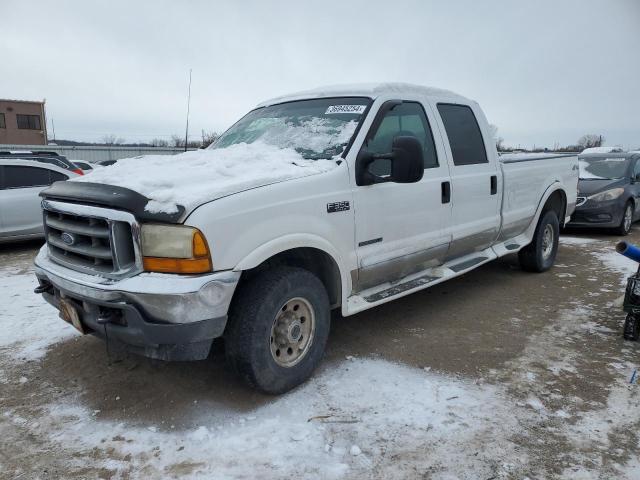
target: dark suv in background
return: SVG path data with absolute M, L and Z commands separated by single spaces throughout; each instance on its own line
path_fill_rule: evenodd
M 579 155 L 579 166 L 580 170 L 576 208 L 567 227 L 589 227 L 608 228 L 620 235 L 627 235 L 631 229 L 632 223 L 640 218 L 640 152 L 618 152 L 614 153 L 598 153 Z
M 0 151 L 0 158 L 4 159 L 23 160 L 31 160 L 43 163 L 47 163 L 72 172 L 77 174 L 82 175 L 84 171 L 74 164 L 65 157 L 55 152 L 49 151 Z

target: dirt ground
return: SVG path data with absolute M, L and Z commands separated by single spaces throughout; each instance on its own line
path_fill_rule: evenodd
M 623 311 L 615 302 L 623 292 L 624 274 L 611 251 L 618 238 L 592 231 L 571 233 L 561 243 L 555 268 L 541 275 L 522 272 L 514 256 L 495 261 L 459 278 L 352 317 L 334 317 L 326 358 L 313 380 L 282 400 L 249 391 L 226 371 L 219 348 L 204 362 L 169 364 L 118 353 L 109 358 L 103 341 L 73 334 L 52 345 L 39 358 L 20 358 L 13 343 L 0 345 L 0 479 L 165 478 L 328 478 L 640 478 L 638 451 L 638 386 L 628 382 L 638 360 L 638 344 L 622 340 Z M 267 423 L 268 409 L 281 408 L 275 416 L 285 422 L 295 413 L 307 423 L 315 413 L 324 411 L 348 413 L 339 389 L 351 396 L 349 405 L 358 405 L 361 420 L 387 407 L 389 430 L 385 433 L 385 421 L 377 421 L 375 429 L 348 423 L 318 426 L 325 450 L 318 454 L 318 468 L 308 468 L 304 451 L 283 453 L 286 462 L 255 460 L 250 447 L 232 462 L 213 460 L 196 448 L 209 441 L 217 449 L 245 447 L 225 446 L 209 433 L 200 438 L 191 433 L 231 424 L 244 429 L 246 419 Z M 463 404 L 450 421 L 460 420 L 461 429 L 440 437 L 433 419 L 421 426 L 411 410 L 420 403 L 422 382 L 446 382 L 447 388 L 464 388 L 446 400 L 451 403 L 468 395 L 489 395 L 487 403 Z M 339 383 L 350 367 L 366 376 L 377 365 L 398 365 L 397 391 L 381 382 L 385 400 L 378 405 L 376 391 L 360 400 L 376 412 L 367 411 L 347 384 Z M 0 247 L 0 275 L 28 275 L 38 244 Z M 326 438 L 361 436 L 358 449 L 344 452 Z M 0 292 L 5 315 L 0 318 L 0 340 L 13 299 Z M 189 438 L 191 443 L 167 456 L 167 442 Z M 405 429 L 394 420 L 393 395 L 400 416 L 406 408 Z M 65 415 L 60 406 L 75 405 L 83 414 Z M 122 432 L 147 431 L 146 436 L 112 435 L 118 427 Z M 336 459 L 339 470 L 323 470 L 324 454 L 328 465 Z M 640 228 L 636 227 L 628 240 L 640 243 Z M 230 427 L 224 427 L 230 443 L 238 440 Z M 421 374 L 427 375 L 414 385 L 406 379 Z M 478 417 L 483 407 L 493 411 Z M 128 450 L 120 445 L 131 441 Z

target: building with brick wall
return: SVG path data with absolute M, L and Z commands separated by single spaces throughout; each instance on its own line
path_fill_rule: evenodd
M 47 145 L 47 135 L 45 109 L 45 102 L 16 100 L 0 99 L 0 145 L 4 144 L 23 145 Z

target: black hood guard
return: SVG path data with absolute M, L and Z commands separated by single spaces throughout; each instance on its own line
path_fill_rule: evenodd
M 48 200 L 57 200 L 75 203 L 99 206 L 127 211 L 133 214 L 139 221 L 146 222 L 180 223 L 185 213 L 185 207 L 178 205 L 178 211 L 173 213 L 160 212 L 152 213 L 145 210 L 149 199 L 137 192 L 126 188 L 104 184 L 85 182 L 60 181 L 55 183 L 40 193 L 41 197 Z

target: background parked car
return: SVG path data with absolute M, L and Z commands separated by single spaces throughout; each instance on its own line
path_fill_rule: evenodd
M 98 162 L 99 165 L 104 166 L 109 166 L 114 164 L 118 161 L 116 160 L 105 160 Z
M 91 163 L 79 160 L 71 160 L 72 163 L 78 167 L 85 173 L 91 172 L 90 171 L 94 168 L 91 164 Z
M 43 233 L 43 226 L 40 191 L 55 182 L 78 176 L 75 172 L 50 163 L 28 160 L 5 158 L 0 158 L 0 243 L 42 237 Z
M 0 159 L 15 159 L 30 160 L 53 165 L 66 170 L 69 170 L 77 174 L 82 175 L 83 173 L 82 169 L 74 164 L 65 157 L 60 155 L 56 152 L 46 151 L 0 151 Z
M 619 235 L 627 235 L 631 228 L 632 223 L 640 218 L 640 152 L 612 152 L 608 153 L 581 154 L 579 158 L 580 176 L 578 187 L 578 197 L 575 211 L 568 226 L 573 227 L 588 227 L 611 228 Z

